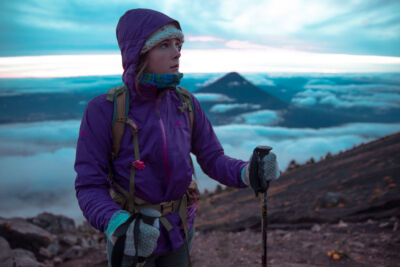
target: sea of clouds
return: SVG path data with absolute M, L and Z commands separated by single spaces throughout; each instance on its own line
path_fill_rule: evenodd
M 42 122 L 0 125 L 0 217 L 23 216 L 33 216 L 45 210 L 54 213 L 67 215 L 79 221 L 83 219 L 75 197 L 74 182 L 76 173 L 74 171 L 75 148 L 80 122 L 76 120 L 68 121 L 50 121 Z M 237 159 L 248 160 L 254 148 L 258 145 L 269 145 L 277 155 L 281 171 L 285 170 L 290 160 L 295 159 L 298 163 L 303 163 L 312 157 L 317 160 L 329 152 L 333 154 L 343 151 L 361 143 L 366 142 L 400 131 L 400 123 L 387 124 L 375 123 L 354 123 L 335 127 L 316 129 L 287 128 L 272 126 L 264 126 L 248 124 L 236 124 L 213 127 L 223 146 L 227 155 Z M 218 183 L 204 175 L 197 164 L 195 164 L 200 190 L 213 190 Z

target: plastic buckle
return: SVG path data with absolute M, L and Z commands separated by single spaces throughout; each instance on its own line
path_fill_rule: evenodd
M 161 205 L 161 212 L 163 216 L 167 215 L 173 212 L 174 208 L 174 202 L 172 201 L 168 202 L 166 202 L 162 204 Z

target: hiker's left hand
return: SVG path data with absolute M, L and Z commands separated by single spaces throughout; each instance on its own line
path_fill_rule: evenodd
M 279 178 L 280 175 L 279 168 L 277 160 L 277 156 L 272 152 L 269 152 L 263 159 L 262 163 L 262 167 L 264 170 L 262 179 L 266 181 L 268 181 Z M 246 165 L 242 173 L 242 178 L 243 182 L 247 185 L 250 185 L 250 177 L 249 173 L 250 167 L 250 163 L 252 159 L 252 157 L 250 157 L 249 164 Z
M 135 238 L 139 238 L 137 255 L 143 257 L 149 257 L 156 248 L 158 239 L 160 234 L 159 227 L 159 218 L 162 214 L 160 212 L 154 209 L 148 208 L 144 208 L 139 212 L 146 216 L 154 218 L 154 222 L 151 224 L 147 224 L 142 220 L 140 221 L 139 232 L 138 236 L 134 236 L 134 228 L 137 221 L 136 219 L 130 223 L 126 233 L 125 245 L 124 250 L 124 254 L 131 256 L 136 256 L 135 243 Z M 108 225 L 106 229 L 105 233 L 107 237 L 110 241 L 113 247 L 115 245 L 118 237 L 114 235 L 117 230 L 131 217 L 130 213 L 124 210 L 119 210 L 112 216 Z

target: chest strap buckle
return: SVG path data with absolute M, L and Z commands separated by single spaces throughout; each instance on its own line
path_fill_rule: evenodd
M 161 211 L 162 216 L 165 216 L 174 212 L 177 209 L 173 209 L 175 208 L 175 201 L 171 201 L 169 202 L 165 202 L 160 204 L 161 208 L 161 209 L 160 213 Z

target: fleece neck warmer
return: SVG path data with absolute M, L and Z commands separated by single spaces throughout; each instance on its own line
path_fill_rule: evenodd
M 141 83 L 152 84 L 156 86 L 158 88 L 175 87 L 179 84 L 181 79 L 183 76 L 183 74 L 178 72 L 177 74 L 163 74 L 149 73 L 145 73 L 141 75 L 140 80 Z

